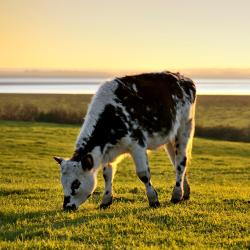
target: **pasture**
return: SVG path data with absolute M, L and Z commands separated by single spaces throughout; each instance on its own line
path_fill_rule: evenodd
M 91 98 L 91 95 L 35 94 L 0 94 L 0 120 L 29 121 L 48 122 L 74 124 L 80 124 L 84 115 L 86 114 L 88 104 Z M 250 108 L 250 96 L 198 96 L 197 100 L 196 121 L 196 135 L 206 138 L 218 139 L 225 140 L 250 142 Z
M 24 113 L 26 108 L 28 113 L 30 111 L 29 107 L 37 108 L 39 112 L 49 113 L 52 110 L 59 110 L 62 114 L 69 113 L 76 115 L 79 123 L 86 112 L 86 111 L 92 95 L 77 95 L 55 94 L 0 94 L 0 119 L 4 119 L 4 116 L 9 116 L 9 120 L 22 119 L 16 114 L 21 109 Z M 245 128 L 250 126 L 250 108 L 250 96 L 197 96 L 196 125 L 200 127 L 204 127 L 229 126 L 237 128 Z
M 125 249 L 161 249 L 168 248 L 175 249 L 179 248 L 184 249 L 246 249 L 250 247 L 250 188 L 249 184 L 250 178 L 250 143 L 229 142 L 195 138 L 192 163 L 188 170 L 191 189 L 191 199 L 175 206 L 170 202 L 171 192 L 175 182 L 174 172 L 164 151 L 160 149 L 150 154 L 150 160 L 153 183 L 158 192 L 161 207 L 157 209 L 149 208 L 143 184 L 136 177 L 133 164 L 129 157 L 119 164 L 114 184 L 115 199 L 111 208 L 104 210 L 99 209 L 104 185 L 101 172 L 98 176 L 99 184 L 94 194 L 77 212 L 62 212 L 63 196 L 58 167 L 52 158 L 53 155 L 70 157 L 73 151 L 76 137 L 80 127 L 75 125 L 62 125 L 49 123 L 16 122 L 0 121 L 0 150 L 1 154 L 0 171 L 0 249 Z

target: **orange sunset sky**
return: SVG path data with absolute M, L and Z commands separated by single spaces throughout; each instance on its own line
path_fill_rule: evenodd
M 90 0 L 0 0 L 0 68 L 5 69 L 66 69 L 111 71 L 120 70 L 152 70 L 194 68 L 217 68 L 221 69 L 230 68 L 237 69 L 250 68 L 250 0 L 212 0 L 208 1 L 198 0 L 181 1 L 157 0 Z

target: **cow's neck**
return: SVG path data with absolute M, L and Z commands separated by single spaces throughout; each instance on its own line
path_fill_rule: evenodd
M 97 146 L 89 153 L 92 155 L 94 163 L 94 168 L 98 168 L 100 165 L 102 161 L 103 157 L 102 152 L 101 154 L 100 148 L 101 147 Z
M 105 153 L 106 152 L 108 147 L 107 146 L 105 142 L 107 142 L 107 138 L 105 137 L 109 136 L 110 131 L 108 127 L 101 129 L 98 126 L 91 130 L 91 133 L 87 133 L 90 131 L 85 131 L 84 126 L 81 130 L 81 132 L 78 138 L 76 145 L 75 156 L 74 154 L 73 159 L 78 160 L 78 161 L 83 157 L 88 154 L 91 154 L 93 158 L 94 162 L 94 167 L 96 168 L 102 163 Z

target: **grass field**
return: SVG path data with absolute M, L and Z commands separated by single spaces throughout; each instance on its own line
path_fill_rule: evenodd
M 92 95 L 71 95 L 49 94 L 0 94 L 0 120 L 26 121 L 49 122 L 67 124 L 81 124 L 86 112 Z M 196 117 L 196 135 L 205 138 L 219 139 L 231 141 L 250 142 L 250 96 L 198 96 L 197 100 Z
M 59 179 L 59 168 L 52 159 L 52 155 L 71 156 L 74 148 L 74 143 L 80 126 L 22 122 L 10 122 L 0 121 L 0 150 L 2 158 L 0 164 L 0 249 L 129 249 L 162 249 L 166 248 L 177 249 L 250 249 L 250 188 L 249 184 L 250 178 L 250 144 L 201 139 L 194 139 L 194 150 L 192 163 L 189 169 L 189 174 L 192 193 L 189 201 L 174 205 L 169 202 L 174 182 L 174 173 L 162 148 L 150 154 L 150 159 L 153 184 L 158 191 L 161 207 L 157 209 L 152 209 L 148 207 L 143 184 L 136 177 L 131 159 L 127 158 L 119 165 L 114 185 L 115 197 L 114 204 L 108 210 L 99 210 L 97 206 L 100 202 L 103 188 L 103 181 L 99 172 L 99 185 L 94 195 L 77 212 L 67 213 L 62 211 L 63 194 Z

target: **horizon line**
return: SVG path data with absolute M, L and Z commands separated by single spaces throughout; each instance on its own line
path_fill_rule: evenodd
M 168 70 L 168 69 L 151 70 L 145 69 L 112 69 L 114 70 L 108 69 L 83 69 L 77 68 L 73 69 L 69 68 L 68 69 L 60 68 L 6 68 L 0 67 L 0 77 L 7 76 L 7 77 L 14 76 L 18 77 L 19 76 L 25 76 L 29 77 L 34 76 L 65 76 L 88 77 L 110 77 L 129 74 L 136 74 L 148 72 L 162 72 Z M 182 74 L 189 75 L 193 77 L 241 77 L 250 78 L 250 68 L 234 68 L 230 67 L 222 68 L 210 68 L 212 67 L 204 68 L 177 68 L 169 67 L 169 70 L 173 72 L 179 72 Z

